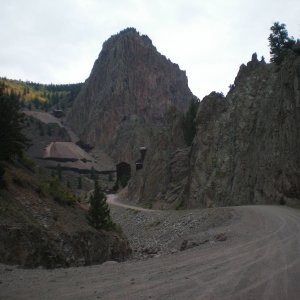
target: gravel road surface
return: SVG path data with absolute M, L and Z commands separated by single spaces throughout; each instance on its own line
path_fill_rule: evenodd
M 212 213 L 212 218 L 217 222 L 207 229 L 211 234 L 206 242 L 171 253 L 163 251 L 152 258 L 147 258 L 139 260 L 130 260 L 124 263 L 108 262 L 97 266 L 63 269 L 46 270 L 42 269 L 26 270 L 0 264 L 0 299 L 73 299 L 226 299 L 284 299 L 295 300 L 300 298 L 300 211 L 285 207 L 273 206 L 247 206 L 230 208 L 228 217 L 225 221 L 224 225 L 218 224 L 217 209 Z M 208 210 L 186 212 L 195 215 L 190 220 L 202 220 Z M 173 216 L 176 212 L 169 212 L 173 217 L 168 217 L 166 212 L 165 218 L 169 218 L 171 226 L 178 217 L 180 223 L 186 215 Z M 155 215 L 163 212 L 139 212 L 139 213 Z M 200 230 L 204 229 L 199 222 L 193 222 Z M 178 242 L 187 236 L 178 236 Z M 123 207 L 123 212 L 127 213 L 129 208 Z M 198 238 L 191 227 L 193 237 Z M 121 212 L 112 212 L 117 216 Z M 127 231 L 132 232 L 129 225 Z M 225 209 L 220 209 L 221 215 Z M 134 242 L 132 236 L 129 241 Z M 158 233 L 158 237 L 164 236 Z

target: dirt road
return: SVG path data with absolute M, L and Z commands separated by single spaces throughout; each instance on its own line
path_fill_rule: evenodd
M 118 196 L 115 194 L 107 194 L 107 203 L 110 205 L 116 206 L 128 209 L 132 209 L 138 211 L 150 212 L 154 212 L 157 210 L 148 209 L 131 205 L 125 204 L 118 201 Z
M 0 299 L 121 299 L 248 299 L 284 299 L 295 300 L 300 298 L 300 211 L 278 206 L 249 206 L 233 208 L 240 217 L 234 219 L 227 229 L 234 233 L 231 238 L 221 243 L 208 244 L 172 254 L 150 259 L 143 261 L 130 261 L 123 263 L 116 263 L 110 262 L 97 266 L 65 269 L 47 270 L 24 270 L 0 265 Z

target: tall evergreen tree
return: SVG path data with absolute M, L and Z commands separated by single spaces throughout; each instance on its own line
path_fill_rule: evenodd
M 23 134 L 22 130 L 25 126 L 24 122 L 25 116 L 20 110 L 21 108 L 21 104 L 17 95 L 13 91 L 9 94 L 4 92 L 4 87 L 2 84 L 0 87 L 0 161 L 8 160 L 12 159 L 17 156 L 21 156 L 23 152 L 30 144 L 29 139 Z
M 95 167 L 91 167 L 90 172 L 90 178 L 93 180 L 98 180 L 98 176 L 95 169 L 93 168 Z
M 57 164 L 56 171 L 57 169 L 57 176 L 61 181 L 62 179 L 62 169 L 60 164 Z
M 199 101 L 196 99 L 192 99 L 188 110 L 185 116 L 184 121 L 184 135 L 185 141 L 188 146 L 191 146 L 192 142 L 196 132 L 196 128 L 195 119 L 196 117 L 199 104 Z
M 286 54 L 287 50 L 292 48 L 292 47 L 295 43 L 295 41 L 292 36 L 291 39 L 288 35 L 288 31 L 286 29 L 286 25 L 282 23 L 281 25 L 278 21 L 273 24 L 270 29 L 273 32 L 269 35 L 268 40 L 269 40 L 270 52 L 271 56 L 270 61 L 279 64 L 283 61 L 284 57 Z
M 78 180 L 77 188 L 79 189 L 82 189 L 82 179 L 79 175 Z
M 87 219 L 90 225 L 97 229 L 107 229 L 112 228 L 114 223 L 112 221 L 110 215 L 110 211 L 107 203 L 105 194 L 102 192 L 96 180 L 95 183 L 94 191 L 89 198 L 90 206 L 87 217 Z

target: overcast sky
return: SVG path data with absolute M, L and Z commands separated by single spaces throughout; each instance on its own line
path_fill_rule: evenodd
M 1 7 L 0 28 L 1 36 L 0 59 L 0 77 L 27 80 L 44 83 L 70 83 L 84 81 L 89 75 L 94 62 L 102 47 L 103 42 L 112 35 L 127 27 L 134 27 L 141 33 L 149 36 L 157 50 L 186 71 L 192 92 L 200 98 L 214 90 L 226 94 L 229 86 L 234 80 L 240 65 L 249 61 L 253 52 L 257 52 L 258 57 L 264 56 L 269 61 L 268 37 L 270 27 L 276 20 L 286 24 L 290 35 L 300 38 L 300 0 L 151 0 L 0 0 Z

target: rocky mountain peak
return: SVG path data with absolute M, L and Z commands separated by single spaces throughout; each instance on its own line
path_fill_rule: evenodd
M 104 43 L 102 52 L 106 50 L 110 51 L 109 50 L 116 45 L 121 42 L 129 41 L 141 44 L 145 46 L 151 46 L 155 48 L 152 43 L 151 39 L 146 35 L 141 35 L 136 29 L 132 27 L 129 27 L 112 36 L 106 41 Z
M 262 57 L 260 61 L 259 61 L 257 57 L 257 53 L 253 53 L 251 59 L 246 65 L 244 64 L 241 65 L 238 73 L 235 79 L 234 84 L 235 87 L 241 83 L 242 83 L 243 86 L 245 84 L 243 82 L 245 78 L 249 77 L 251 73 L 255 72 L 259 74 L 264 73 L 264 70 L 266 70 L 268 66 L 265 62 L 264 57 Z
M 139 33 L 135 28 L 128 28 L 114 35 L 105 42 L 91 72 L 75 102 L 73 107 L 68 117 L 68 121 L 71 126 L 84 142 L 103 149 L 112 156 L 116 162 L 121 160 L 133 162 L 138 154 L 139 146 L 148 146 L 150 133 L 152 129 L 165 123 L 165 115 L 170 109 L 174 108 L 182 112 L 186 111 L 190 100 L 193 96 L 189 89 L 186 74 L 179 67 L 157 51 L 148 37 Z

